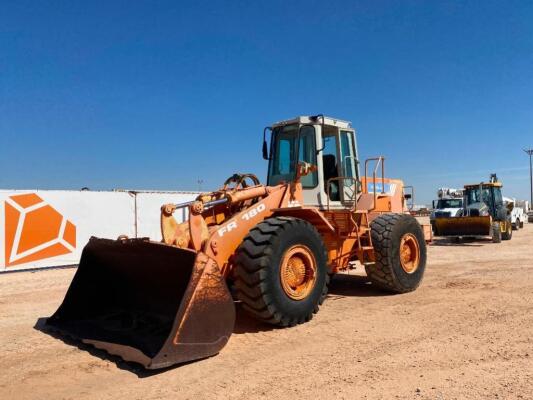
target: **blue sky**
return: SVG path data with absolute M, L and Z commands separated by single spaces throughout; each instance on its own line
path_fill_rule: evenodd
M 199 177 L 205 188 L 213 189 L 234 172 L 255 172 L 264 180 L 267 167 L 260 154 L 262 128 L 275 121 L 301 115 L 322 113 L 351 121 L 357 130 L 361 156 L 386 155 L 388 175 L 415 185 L 418 202 L 430 202 L 439 186 L 460 187 L 463 183 L 480 181 L 495 171 L 502 178 L 507 194 L 526 199 L 529 193 L 527 156 L 520 149 L 533 145 L 533 3 L 529 1 L 289 1 L 193 1 L 121 1 L 67 2 L 3 1 L 0 16 L 0 169 L 0 188 L 76 189 L 87 186 L 93 189 L 196 189 Z

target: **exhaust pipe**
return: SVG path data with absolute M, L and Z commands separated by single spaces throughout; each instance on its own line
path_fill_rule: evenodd
M 231 295 L 215 261 L 202 253 L 139 239 L 112 240 L 92 238 L 83 250 L 79 266 L 61 306 L 46 322 L 46 326 L 65 335 L 73 337 L 129 361 L 140 363 L 147 369 L 163 368 L 176 364 L 208 357 L 216 354 L 225 346 L 234 328 L 235 310 Z

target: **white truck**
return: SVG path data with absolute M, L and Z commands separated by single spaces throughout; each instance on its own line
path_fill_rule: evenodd
M 511 221 L 513 230 L 517 230 L 523 227 L 528 218 L 527 211 L 528 206 L 528 202 L 526 201 L 517 200 L 513 198 L 503 197 L 504 204 L 514 204 L 511 213 Z
M 525 216 L 525 220 L 530 223 L 533 222 L 533 210 L 528 200 L 517 200 L 515 204 L 515 206 L 519 207 L 522 209 Z
M 433 229 L 434 227 L 434 220 L 441 217 L 446 218 L 459 216 L 462 211 L 463 205 L 463 189 L 446 188 L 444 187 L 437 190 L 437 195 L 438 199 L 433 201 L 432 207 L 433 209 L 430 215 L 430 222 Z

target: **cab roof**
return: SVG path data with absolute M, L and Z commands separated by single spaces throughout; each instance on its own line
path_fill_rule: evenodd
M 277 122 L 272 125 L 273 129 L 275 127 L 293 124 L 322 124 L 322 116 L 299 116 L 294 118 Z M 352 128 L 351 122 L 326 116 L 324 116 L 324 125 L 333 126 L 348 129 Z
M 501 187 L 503 186 L 501 182 L 479 182 L 481 183 L 474 184 L 470 184 L 464 185 L 464 189 L 468 189 L 477 188 L 481 185 L 484 187 Z

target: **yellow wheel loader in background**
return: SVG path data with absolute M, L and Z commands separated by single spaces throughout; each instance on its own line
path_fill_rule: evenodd
M 163 205 L 161 211 L 162 242 L 121 237 L 117 240 L 92 238 L 84 249 L 78 269 L 61 306 L 45 323 L 48 327 L 152 369 L 215 355 L 226 344 L 234 328 L 235 308 L 228 286 L 232 286 L 244 310 L 261 321 L 280 326 L 291 326 L 309 321 L 325 299 L 331 274 L 351 268 L 357 260 L 364 266 L 373 285 L 393 293 L 405 293 L 416 289 L 422 280 L 426 263 L 426 241 L 431 235 L 430 225 L 422 226 L 408 213 L 402 180 L 385 178 L 383 156 L 365 161 L 364 175 L 360 174 L 355 132 L 349 122 L 318 115 L 279 122 L 264 130 L 263 157 L 268 160 L 268 185 L 262 185 L 252 174 L 235 174 L 228 179 L 220 190 L 203 194 L 190 203 Z M 178 224 L 172 214 L 180 208 L 188 208 L 188 220 Z M 267 143 L 266 132 L 270 132 L 270 151 Z
M 435 236 L 443 236 L 455 238 L 466 237 L 474 237 L 491 236 L 493 243 L 498 243 L 502 240 L 510 240 L 512 237 L 512 230 L 511 211 L 514 204 L 510 204 L 507 208 L 504 202 L 501 190 L 503 186 L 498 180 L 495 174 L 492 174 L 489 182 L 485 183 L 473 184 L 464 186 L 463 197 L 463 207 L 458 216 L 454 217 L 443 217 L 435 218 L 433 222 Z

